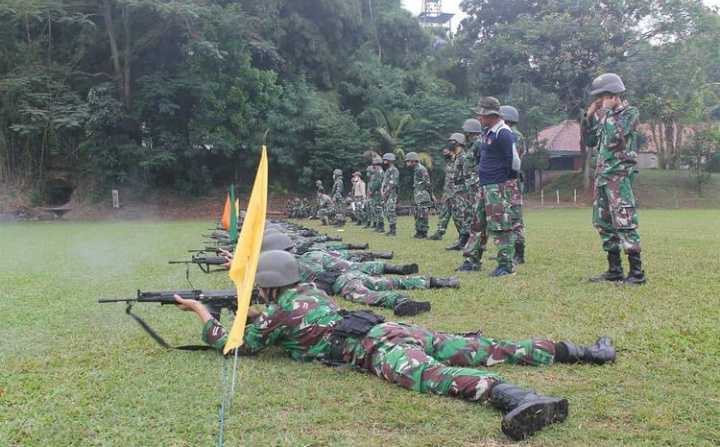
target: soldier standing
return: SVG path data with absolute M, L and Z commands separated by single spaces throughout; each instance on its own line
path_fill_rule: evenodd
M 515 244 L 515 251 L 514 262 L 517 264 L 525 264 L 525 237 L 523 215 L 523 178 L 521 165 L 514 166 L 509 179 L 505 186 L 511 190 L 511 203 L 510 214 L 513 230 L 516 239 Z M 519 161 L 525 153 L 525 140 L 523 134 L 516 128 L 519 121 L 519 113 L 515 107 L 506 105 L 500 107 L 501 115 L 506 124 L 510 127 L 513 132 L 515 139 L 515 148 Z
M 468 119 L 463 124 L 463 129 L 465 140 L 465 146 L 457 144 L 455 148 L 455 178 L 454 182 L 456 186 L 455 202 L 456 208 L 455 214 L 461 222 L 462 230 L 458 241 L 446 249 L 451 250 L 463 250 L 470 238 L 475 202 L 479 188 L 479 182 L 476 170 L 476 164 L 472 148 L 483 132 L 482 124 L 477 119 Z
M 372 163 L 367 169 L 367 209 L 369 217 L 368 222 L 364 228 L 373 228 L 379 232 L 384 232 L 383 214 L 382 207 L 381 190 L 383 177 L 382 158 L 378 156 L 374 156 Z
M 389 229 L 385 236 L 396 236 L 396 223 L 397 219 L 396 210 L 398 197 L 399 171 L 394 165 L 396 158 L 393 153 L 387 153 L 383 155 L 383 160 L 386 167 L 384 172 L 381 190 L 381 196 L 384 203 L 384 215 L 388 222 Z
M 343 194 L 344 194 L 344 186 L 342 176 L 342 171 L 336 168 L 333 172 L 333 179 L 334 181 L 332 191 L 332 195 L 335 211 L 335 222 L 336 226 L 344 226 L 345 222 L 344 214 L 345 206 Z
M 455 160 L 455 148 L 459 143 L 464 145 L 465 139 L 464 134 L 458 133 L 454 133 L 449 137 L 447 146 L 443 148 L 442 152 L 445 163 L 443 193 L 440 204 L 438 226 L 436 232 L 428 239 L 435 240 L 441 240 L 446 232 L 451 217 L 458 231 L 458 235 L 462 234 L 462 229 L 461 222 L 456 219 L 453 213 L 455 190 L 454 180 Z
M 595 174 L 593 212 L 593 224 L 599 233 L 603 243 L 603 250 L 607 251 L 608 270 L 597 277 L 591 278 L 592 282 L 610 281 L 636 285 L 646 283 L 646 278 L 642 267 L 640 237 L 638 231 L 638 219 L 637 206 L 632 187 L 637 171 L 637 129 L 639 113 L 638 109 L 629 105 L 622 95 L 625 91 L 624 83 L 618 75 L 611 73 L 606 73 L 593 80 L 591 93 L 596 99 L 590 106 L 582 123 L 584 142 L 591 147 L 595 147 L 598 153 Z M 621 248 L 627 254 L 630 267 L 629 275 L 624 278 L 620 252 Z
M 484 246 L 484 237 L 492 238 L 498 250 L 497 259 L 498 266 L 489 276 L 496 277 L 513 274 L 514 238 L 510 216 L 510 190 L 504 186 L 510 178 L 514 156 L 514 137 L 512 131 L 501 118 L 499 101 L 493 97 L 483 97 L 475 111 L 479 116 L 486 131 L 481 140 L 477 141 L 474 147 L 479 183 L 479 189 L 476 197 L 472 233 L 464 252 L 465 260 L 458 270 L 463 271 L 479 270 Z
M 429 174 L 426 167 L 421 164 L 417 153 L 413 152 L 408 152 L 405 157 L 406 166 L 410 168 L 414 173 L 413 180 L 413 198 L 415 206 L 415 233 L 414 238 L 419 239 L 427 238 L 429 214 L 429 210 L 432 205 L 432 186 Z

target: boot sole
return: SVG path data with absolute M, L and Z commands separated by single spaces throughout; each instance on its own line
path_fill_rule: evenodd
M 503 417 L 501 428 L 504 433 L 513 440 L 517 441 L 525 439 L 545 427 L 554 423 L 562 422 L 567 418 L 569 406 L 567 399 L 549 398 L 544 398 L 521 405 Z
M 430 302 L 405 302 L 397 306 L 394 310 L 394 314 L 397 316 L 413 316 L 424 312 L 428 312 L 431 310 L 431 306 Z

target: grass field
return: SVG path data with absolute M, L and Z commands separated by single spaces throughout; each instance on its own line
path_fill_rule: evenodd
M 720 444 L 720 231 L 720 210 L 643 210 L 641 227 L 649 285 L 639 288 L 587 284 L 584 279 L 606 267 L 597 236 L 589 224 L 590 210 L 531 210 L 526 217 L 528 229 L 528 262 L 514 278 L 488 279 L 485 272 L 464 275 L 460 291 L 421 291 L 414 297 L 433 301 L 433 311 L 413 320 L 438 330 L 463 332 L 478 329 L 494 337 L 519 338 L 534 334 L 589 344 L 600 334 L 612 335 L 619 349 L 619 361 L 612 366 L 560 365 L 544 368 L 500 366 L 494 369 L 508 381 L 569 399 L 571 414 L 567 422 L 547 429 L 525 444 L 536 446 L 708 446 Z M 186 288 L 183 266 L 166 264 L 168 259 L 184 257 L 187 249 L 198 247 L 208 222 L 61 223 L 0 225 L 0 446 L 211 446 L 217 441 L 222 359 L 212 353 L 168 352 L 158 346 L 125 314 L 122 304 L 96 305 L 98 297 L 129 297 L 138 289 Z M 500 431 L 500 413 L 488 407 L 441 397 L 412 393 L 364 373 L 290 361 L 277 349 L 255 358 L 241 358 L 238 388 L 226 428 L 226 446 L 284 445 L 489 446 L 511 444 Z M 449 242 L 411 240 L 410 219 L 400 220 L 400 237 L 388 238 L 350 227 L 342 234 L 348 242 L 370 242 L 372 249 L 395 249 L 397 262 L 419 262 L 422 271 L 447 276 L 460 261 L 458 253 L 443 250 Z M 178 344 L 199 342 L 200 325 L 193 315 L 148 304 L 137 310 L 169 340 Z M 229 283 L 224 274 L 206 275 L 194 270 L 192 276 L 195 287 L 227 288 Z

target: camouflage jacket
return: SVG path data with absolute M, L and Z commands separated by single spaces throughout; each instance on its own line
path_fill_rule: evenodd
M 397 168 L 393 165 L 386 170 L 384 172 L 381 191 L 382 197 L 385 200 L 392 197 L 397 197 L 399 180 L 399 172 Z
M 455 168 L 455 160 L 454 156 L 445 159 L 445 163 L 444 176 L 445 174 L 443 189 L 443 200 L 446 200 L 454 195 L 456 189 L 454 184 Z
M 453 181 L 456 193 L 473 193 L 477 192 L 479 181 L 475 167 L 475 159 L 471 151 L 466 149 L 456 154 L 454 161 L 454 172 Z
M 382 186 L 383 180 L 383 170 L 380 166 L 372 165 L 367 168 L 367 193 L 368 198 L 379 198 Z
M 515 126 L 510 129 L 514 132 L 515 138 L 516 148 L 519 156 L 522 157 L 527 153 L 526 141 L 524 136 Z
M 319 207 L 322 208 L 329 208 L 333 205 L 333 201 L 331 197 L 326 194 L 322 193 L 318 195 Z
M 278 298 L 276 303 L 269 304 L 256 320 L 247 326 L 244 336 L 244 344 L 240 349 L 242 353 L 248 354 L 257 353 L 272 345 L 280 345 L 293 359 L 304 361 L 321 357 L 329 351 L 328 339 L 336 322 L 342 319 L 337 306 L 333 299 L 312 284 L 303 283 L 282 293 Z M 215 320 L 209 320 L 203 328 L 203 341 L 217 349 L 222 349 L 227 339 L 227 333 L 220 323 Z
M 418 163 L 415 167 L 414 172 L 413 183 L 414 201 L 416 205 L 430 205 L 432 202 L 432 186 L 428 170 L 422 164 Z
M 342 201 L 343 197 L 344 187 L 343 178 L 339 177 L 334 180 L 334 182 L 332 190 L 332 199 L 337 203 L 338 201 Z
M 582 122 L 583 137 L 586 145 L 597 148 L 597 155 L 595 177 L 596 185 L 601 186 L 607 184 L 610 179 L 631 175 L 635 170 L 637 162 L 637 154 L 639 111 L 634 107 L 625 105 L 613 110 L 600 111 L 601 118 L 597 120 L 594 116 L 590 119 L 585 118 Z

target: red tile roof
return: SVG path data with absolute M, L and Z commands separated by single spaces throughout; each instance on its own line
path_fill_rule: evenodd
M 566 120 L 557 125 L 546 128 L 539 133 L 537 137 L 538 141 L 545 145 L 546 149 L 550 151 L 580 152 L 580 125 L 578 121 L 572 120 Z

